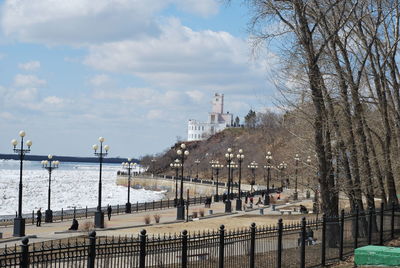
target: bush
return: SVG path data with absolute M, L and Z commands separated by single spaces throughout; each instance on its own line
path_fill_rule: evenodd
M 146 224 L 150 224 L 151 220 L 151 219 L 150 215 L 146 215 L 145 217 L 144 215 L 144 223 Z
M 199 212 L 200 217 L 204 217 L 204 209 L 200 209 Z
M 160 221 L 161 215 L 157 214 L 154 214 L 153 216 L 156 223 L 159 223 Z
M 87 221 L 83 223 L 81 229 L 82 230 L 88 232 L 94 229 L 94 223 L 90 221 Z
M 192 218 L 198 218 L 198 215 L 197 211 L 193 211 L 192 214 Z

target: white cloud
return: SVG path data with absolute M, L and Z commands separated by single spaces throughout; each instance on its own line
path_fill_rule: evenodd
M 15 91 L 12 97 L 16 103 L 17 102 L 20 103 L 20 104 L 25 106 L 29 106 L 35 102 L 38 96 L 38 92 L 37 88 L 23 88 L 25 89 Z
M 99 74 L 101 75 L 96 75 L 91 78 L 89 82 L 90 82 L 90 84 L 96 87 L 100 87 L 105 85 L 109 83 L 110 83 L 111 80 L 109 76 L 105 74 Z
M 17 74 L 14 78 L 14 85 L 18 87 L 36 87 L 46 85 L 47 82 L 44 80 L 38 78 L 37 76 L 33 75 L 29 75 Z
M 164 112 L 160 110 L 150 110 L 147 114 L 146 118 L 150 120 L 161 119 L 165 117 L 165 112 Z
M 210 30 L 200 31 L 195 31 L 180 24 L 179 20 L 171 20 L 169 24 L 163 26 L 161 37 L 154 37 L 143 40 L 128 40 L 117 42 L 111 42 L 90 47 L 89 54 L 83 62 L 99 70 L 121 73 L 130 73 L 160 87 L 173 89 L 174 88 L 196 89 L 219 90 L 246 90 L 250 88 L 264 86 L 266 67 L 259 62 L 249 62 L 249 51 L 246 41 L 235 37 L 226 32 L 215 32 Z
M 18 65 L 19 68 L 27 71 L 31 71 L 39 69 L 41 65 L 39 61 L 29 61 L 31 62 L 22 63 Z
M 116 40 L 124 40 L 130 38 L 140 38 L 159 34 L 159 26 L 155 17 L 172 4 L 185 11 L 203 16 L 215 14 L 218 10 L 217 0 L 153 0 L 149 1 L 137 0 L 70 0 L 66 1 L 44 0 L 33 0 L 29 1 L 17 0 L 6 0 L 1 7 L 1 26 L 5 35 L 23 41 L 36 42 L 50 44 L 85 44 Z
M 44 104 L 55 105 L 62 105 L 63 103 L 63 99 L 60 98 L 55 96 L 51 96 L 44 98 L 43 101 Z

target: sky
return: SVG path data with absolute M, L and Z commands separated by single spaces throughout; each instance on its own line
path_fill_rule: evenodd
M 110 147 L 109 155 L 115 157 L 138 157 L 161 152 L 175 143 L 179 137 L 186 139 L 188 118 L 205 121 L 211 108 L 211 98 L 216 92 L 225 94 L 225 110 L 242 119 L 250 109 L 262 110 L 272 105 L 275 89 L 268 78 L 275 56 L 265 49 L 255 57 L 252 52 L 248 29 L 250 12 L 247 6 L 237 1 L 227 4 L 220 0 L 29 0 L 0 0 L 0 153 L 12 153 L 11 139 L 18 139 L 18 131 L 25 130 L 27 139 L 32 140 L 31 154 L 83 156 L 92 156 L 92 144 L 98 143 L 98 137 L 102 136 Z

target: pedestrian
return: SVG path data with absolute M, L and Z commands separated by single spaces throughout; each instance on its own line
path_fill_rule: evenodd
M 108 219 L 110 222 L 112 212 L 112 208 L 111 205 L 108 205 L 107 210 Z
M 40 207 L 37 211 L 36 215 L 37 215 L 36 227 L 37 225 L 38 227 L 41 226 L 41 222 L 42 216 L 41 208 Z
M 253 204 L 253 197 L 251 195 L 250 199 L 250 203 Z

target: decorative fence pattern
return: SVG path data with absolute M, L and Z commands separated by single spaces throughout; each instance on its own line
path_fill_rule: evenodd
M 137 237 L 96 237 L 96 232 L 91 232 L 87 238 L 78 238 L 57 244 L 50 243 L 34 244 L 30 245 L 27 237 L 22 241 L 22 245 L 4 249 L 0 254 L 0 267 L 126 267 L 152 267 L 156 268 L 189 267 L 209 268 L 213 267 L 246 268 L 262 267 L 285 268 L 298 267 L 302 268 L 323 266 L 335 260 L 342 260 L 346 256 L 353 254 L 355 248 L 369 244 L 380 245 L 400 234 L 400 211 L 393 208 L 384 211 L 383 207 L 376 211 L 361 212 L 357 210 L 354 214 L 346 214 L 342 211 L 340 217 L 332 218 L 323 217 L 319 220 L 307 221 L 304 217 L 301 222 L 287 225 L 280 219 L 276 226 L 258 227 L 253 223 L 250 228 L 232 231 L 227 231 L 222 225 L 218 231 L 189 234 L 186 230 L 177 235 L 149 236 L 143 229 Z M 309 227 L 313 232 L 314 242 L 309 241 Z

